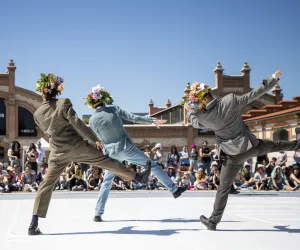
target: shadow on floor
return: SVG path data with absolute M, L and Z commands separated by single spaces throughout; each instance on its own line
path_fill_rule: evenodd
M 232 232 L 278 232 L 295 233 L 300 233 L 300 229 L 296 229 L 288 228 L 290 226 L 274 226 L 274 229 L 239 229 L 217 229 L 217 231 Z
M 136 230 L 132 229 L 135 228 L 132 226 L 128 226 L 130 227 L 124 227 L 118 230 L 114 231 L 103 231 L 85 232 L 81 232 L 61 233 L 56 233 L 42 234 L 45 235 L 57 236 L 70 235 L 81 235 L 106 234 L 125 235 L 145 235 L 164 236 L 168 236 L 172 235 L 177 234 L 182 231 L 201 231 L 201 229 L 176 229 L 156 230 Z
M 201 221 L 198 219 L 189 219 L 177 218 L 173 218 L 175 219 L 171 219 L 153 220 L 134 220 L 136 219 L 130 220 L 103 220 L 103 222 L 154 222 L 171 223 L 196 223 Z M 243 222 L 241 221 L 222 221 L 222 223 L 227 222 L 228 224 L 228 222 L 232 223 L 237 222 Z

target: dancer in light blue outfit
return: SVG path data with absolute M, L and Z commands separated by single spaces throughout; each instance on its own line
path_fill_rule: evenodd
M 122 119 L 133 122 L 138 123 L 150 124 L 154 123 L 158 127 L 166 122 L 165 120 L 157 120 L 154 118 L 147 116 L 139 116 L 129 113 L 128 113 L 117 106 L 111 105 L 113 101 L 109 93 L 100 86 L 96 86 L 88 96 L 85 103 L 96 110 L 89 122 L 91 127 L 103 144 L 103 150 L 113 159 L 121 162 L 128 161 L 139 166 L 146 168 L 150 165 L 153 173 L 159 180 L 173 194 L 174 198 L 179 197 L 186 189 L 177 187 L 163 170 L 162 168 L 158 166 L 156 162 L 150 160 L 144 153 L 137 148 L 126 132 L 123 126 Z M 101 217 L 104 212 L 105 206 L 114 177 L 113 173 L 109 171 L 105 171 L 104 179 L 99 192 L 95 213 L 94 221 L 98 222 L 103 221 Z

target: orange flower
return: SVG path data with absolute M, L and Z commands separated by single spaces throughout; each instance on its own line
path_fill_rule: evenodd
M 44 91 L 44 93 L 48 93 L 49 92 L 48 88 L 45 88 Z

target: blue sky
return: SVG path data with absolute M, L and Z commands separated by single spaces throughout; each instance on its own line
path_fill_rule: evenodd
M 250 1 L 220 0 L 208 1 L 144 0 L 102 1 L 98 0 L 48 1 L 19 1 L 1 1 L 0 64 L 0 72 L 5 72 L 10 58 L 14 59 L 17 67 L 16 76 L 17 85 L 34 91 L 36 81 L 39 77 L 40 72 L 48 73 L 53 72 L 65 78 L 65 93 L 61 96 L 71 98 L 75 109 L 79 115 L 92 113 L 92 110 L 83 105 L 83 99 L 92 87 L 99 84 L 104 86 L 113 96 L 116 104 L 130 112 L 147 112 L 149 99 L 152 98 L 156 106 L 164 106 L 167 99 L 171 99 L 172 104 L 178 104 L 181 100 L 186 82 L 201 81 L 215 86 L 213 67 L 221 60 L 225 74 L 239 74 L 244 61 L 248 62 L 251 68 L 251 87 L 258 86 L 262 79 L 269 76 L 277 69 L 283 69 L 280 86 L 284 89 L 284 100 L 300 94 L 299 87 L 299 76 L 300 52 L 299 45 L 300 1 L 295 0 L 277 1 Z

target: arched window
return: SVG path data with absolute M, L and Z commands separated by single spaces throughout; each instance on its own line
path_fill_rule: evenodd
M 19 136 L 37 136 L 36 124 L 35 123 L 33 116 L 33 114 L 26 109 L 21 107 L 18 107 L 18 116 L 19 114 L 18 121 L 19 126 L 18 129 L 19 130 L 18 132 Z
M 0 135 L 6 135 L 6 107 L 4 101 L 4 99 L 2 98 L 0 98 Z
M 287 130 L 285 129 L 278 129 L 274 131 L 273 134 L 273 141 L 277 141 L 281 140 L 288 141 L 289 139 L 289 134 Z

